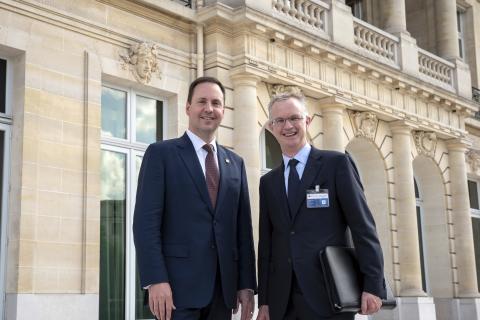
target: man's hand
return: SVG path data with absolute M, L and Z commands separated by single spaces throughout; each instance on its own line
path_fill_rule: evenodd
M 233 312 L 235 314 L 237 313 L 239 308 L 239 304 L 241 304 L 241 315 L 240 320 L 251 320 L 253 316 L 254 304 L 254 295 L 252 290 L 250 289 L 242 289 L 237 292 L 237 305 Z
M 270 320 L 269 313 L 269 309 L 268 305 L 264 305 L 260 306 L 258 314 L 256 320 Z
M 174 310 L 173 300 L 171 288 L 169 283 L 158 283 L 153 285 L 148 288 L 149 292 L 149 306 L 152 313 L 157 319 L 162 320 L 171 320 L 172 309 Z
M 374 295 L 367 292 L 363 292 L 362 294 L 361 301 L 361 314 L 366 315 L 370 315 L 375 313 L 378 312 L 382 305 L 382 302 L 380 298 Z

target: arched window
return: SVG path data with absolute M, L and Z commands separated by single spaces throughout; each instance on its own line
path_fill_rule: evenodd
M 414 178 L 414 183 L 416 203 L 416 208 L 417 224 L 419 244 L 420 262 L 421 266 L 422 286 L 423 291 L 428 292 L 427 288 L 426 261 L 426 257 L 425 250 L 426 246 L 425 244 L 425 240 L 423 236 L 424 232 L 423 227 L 424 223 L 423 222 L 423 203 L 416 180 Z
M 262 162 L 262 174 L 263 174 L 275 168 L 281 164 L 282 158 L 282 154 L 281 149 L 279 144 L 274 137 L 268 130 L 264 129 L 261 135 L 261 140 Z

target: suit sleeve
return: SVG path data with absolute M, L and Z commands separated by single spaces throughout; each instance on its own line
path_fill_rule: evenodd
M 163 282 L 168 282 L 168 276 L 162 251 L 162 242 L 161 228 L 164 211 L 165 183 L 165 169 L 162 157 L 158 151 L 158 146 L 150 145 L 146 151 L 142 163 L 139 175 L 133 223 L 133 228 L 134 240 L 136 251 L 137 263 L 139 270 L 141 287 Z
M 384 278 L 383 261 L 382 249 L 379 242 L 373 217 L 368 207 L 358 173 L 348 156 L 340 156 L 336 173 L 336 190 L 341 208 L 348 225 L 351 231 L 353 241 L 357 255 L 360 269 L 364 276 L 364 286 L 363 291 L 371 293 L 382 298 L 386 297 Z
M 240 198 L 238 212 L 238 225 L 237 236 L 239 257 L 238 264 L 239 271 L 238 276 L 238 289 L 251 289 L 257 292 L 255 261 L 255 254 L 253 240 L 253 236 L 251 212 L 248 187 L 244 162 L 241 160 L 241 183 Z
M 259 191 L 260 195 L 259 231 L 258 256 L 259 287 L 258 305 L 268 305 L 268 287 L 271 251 L 271 226 L 269 217 L 266 197 L 265 192 L 265 184 L 263 179 L 261 179 Z

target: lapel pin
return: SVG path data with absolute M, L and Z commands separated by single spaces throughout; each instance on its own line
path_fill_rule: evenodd
M 225 161 L 228 165 L 230 162 L 231 161 L 227 158 L 226 157 Z

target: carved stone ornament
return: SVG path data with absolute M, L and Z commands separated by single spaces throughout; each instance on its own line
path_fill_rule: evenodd
M 472 173 L 476 173 L 477 171 L 480 167 L 480 151 L 478 150 L 469 150 L 466 154 L 466 161 L 470 166 Z
M 429 157 L 433 157 L 435 151 L 437 140 L 436 134 L 434 132 L 418 131 L 413 131 L 412 133 L 416 146 L 418 154 L 422 154 Z
M 370 112 L 366 111 L 367 112 L 354 112 L 351 114 L 353 122 L 355 129 L 355 136 L 360 137 L 364 137 L 373 140 L 375 136 L 376 129 L 378 124 L 378 119 L 375 113 Z
M 269 92 L 271 97 L 275 95 L 278 95 L 284 93 L 292 93 L 300 96 L 304 96 L 303 92 L 302 91 L 299 87 L 292 85 L 274 84 L 269 86 Z
M 153 43 L 144 42 L 133 44 L 128 50 L 127 54 L 120 54 L 123 64 L 124 69 L 128 66 L 130 70 L 136 79 L 138 81 L 144 84 L 151 82 L 152 75 L 156 74 L 159 75 L 158 56 L 158 45 Z

